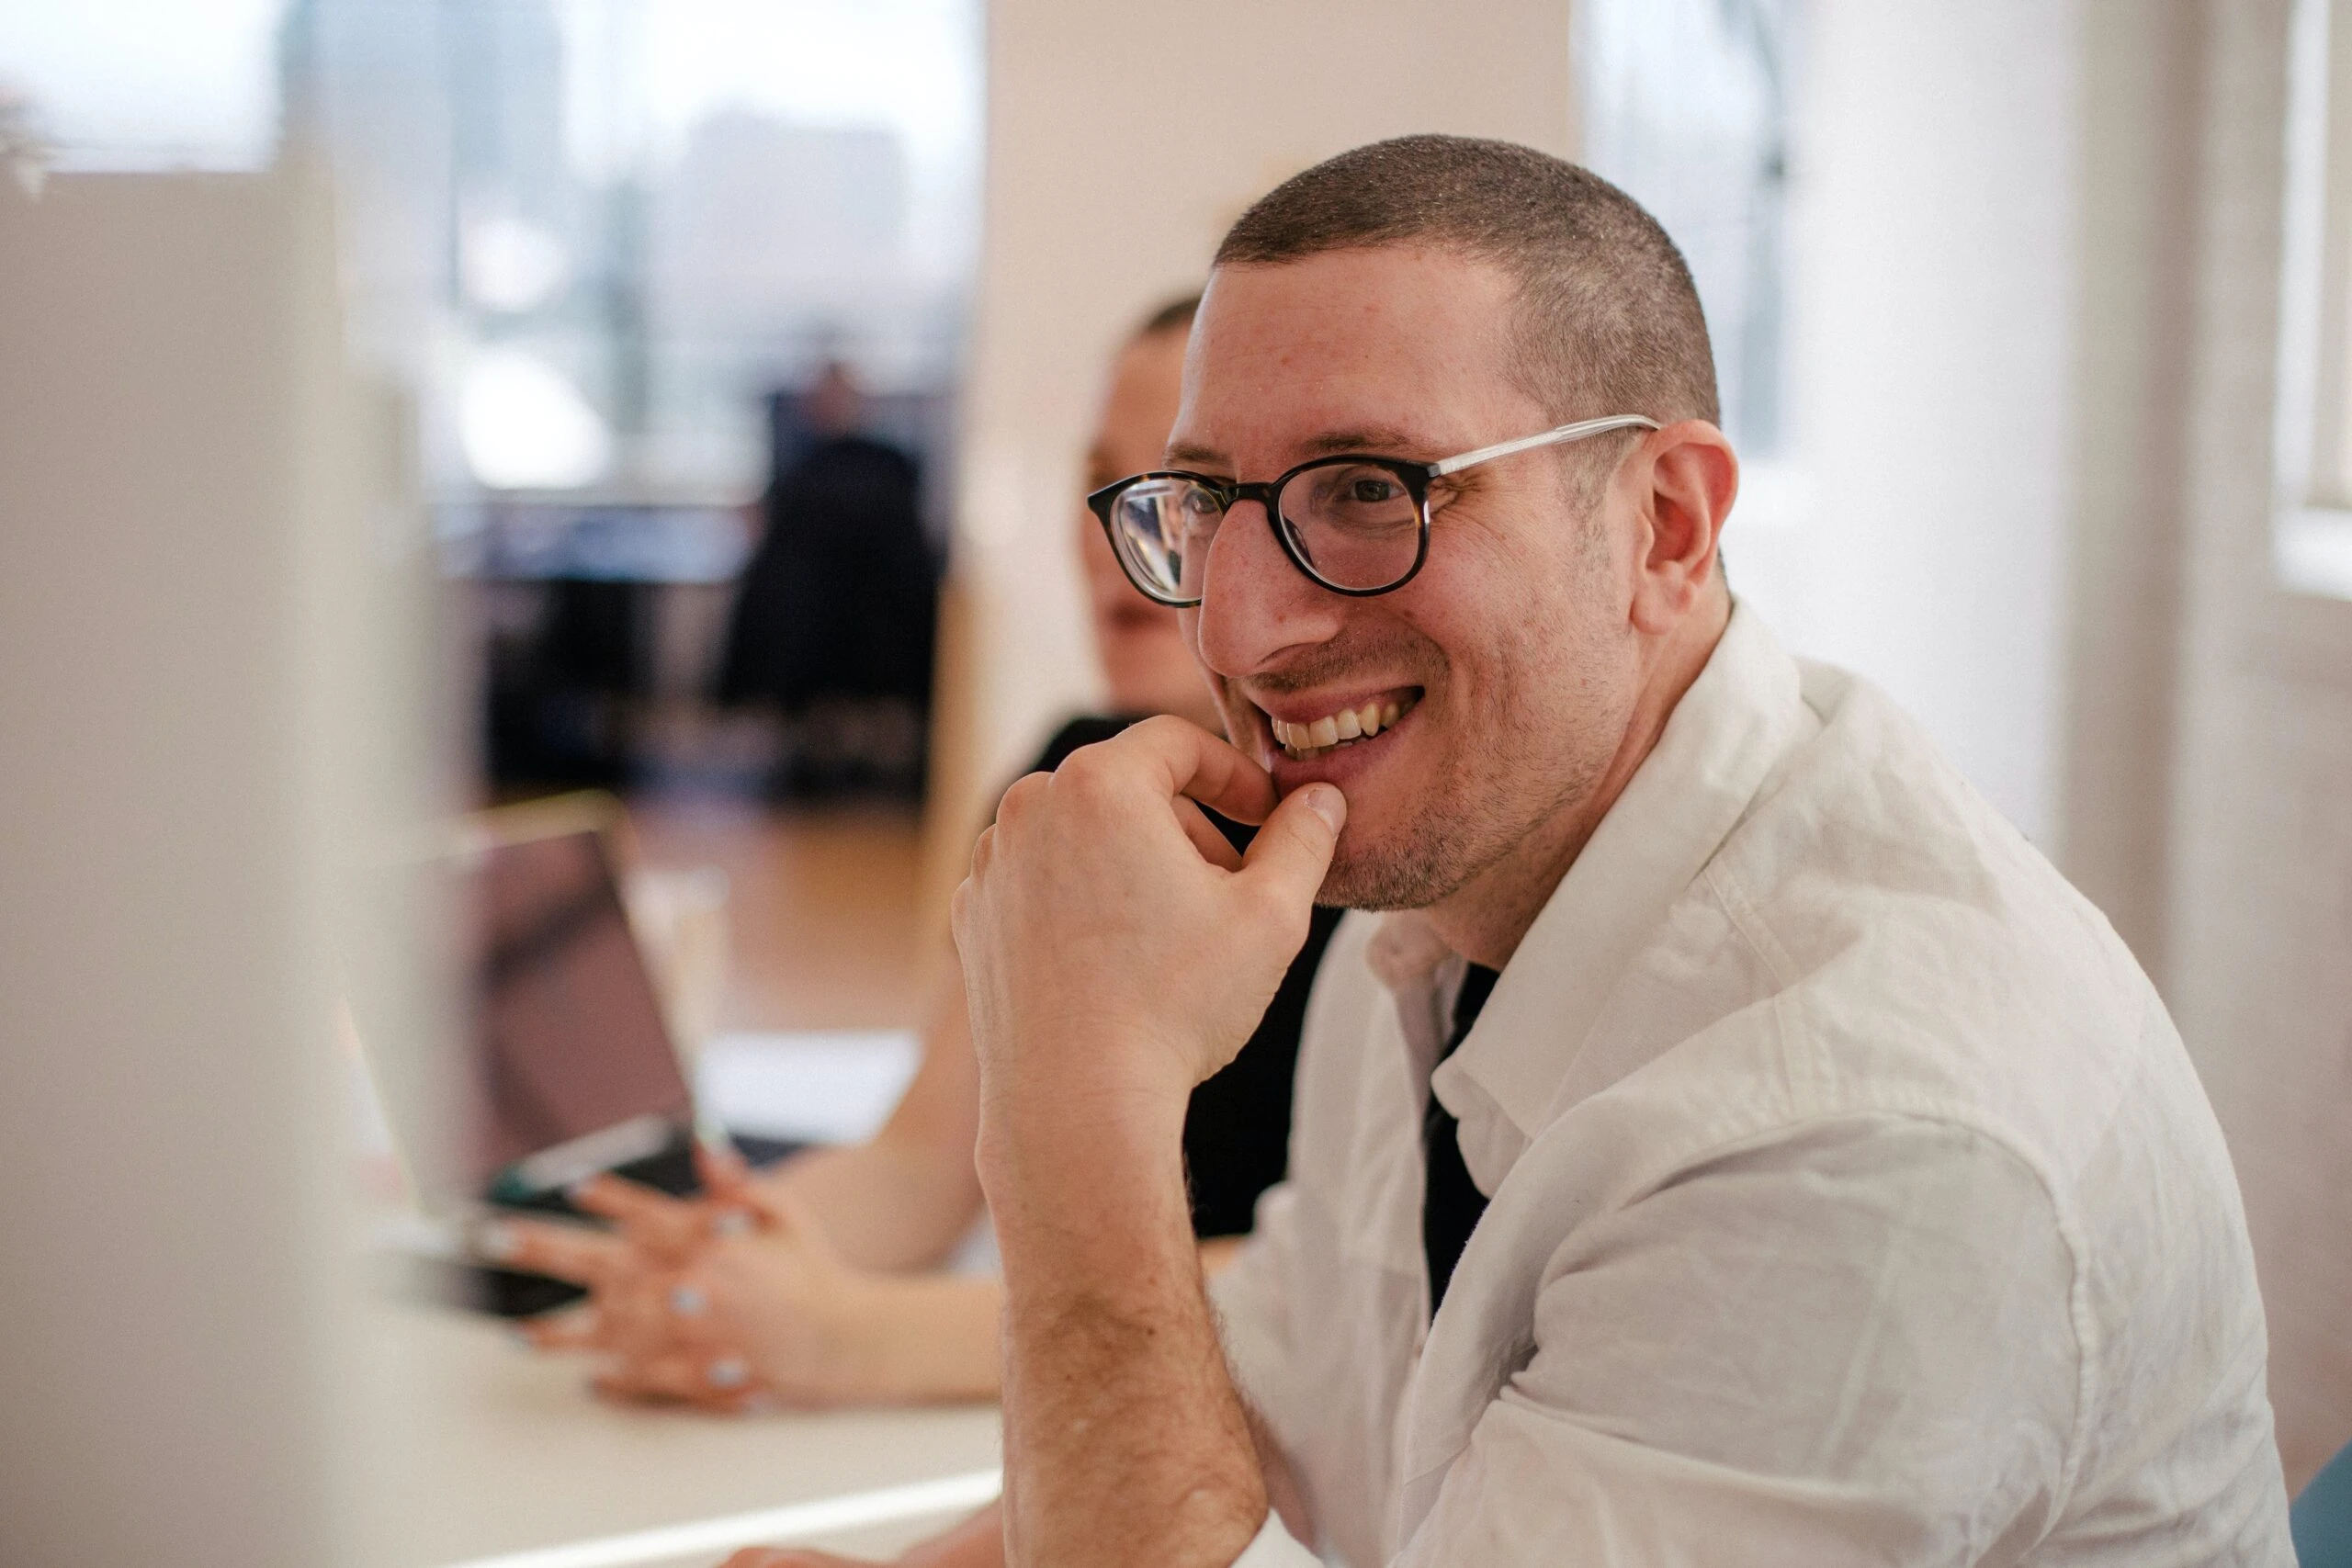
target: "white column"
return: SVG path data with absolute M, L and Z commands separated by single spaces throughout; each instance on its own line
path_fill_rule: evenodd
M 1776 604 L 1781 632 L 1799 650 L 1853 666 L 1885 686 L 1931 729 L 1960 766 L 2023 831 L 2047 846 L 2055 826 L 2053 759 L 2067 550 L 2077 26 L 2073 0 L 1994 0 L 1889 6 L 1871 0 L 1823 0 L 1806 6 L 1796 86 L 1791 322 L 1796 439 L 1817 503 Z M 1736 512 L 1725 543 L 1736 586 L 1743 547 Z
M 332 1508 L 335 1437 L 328 1383 L 332 1207 L 340 1188 L 317 855 L 322 761 L 316 747 L 329 615 L 318 596 L 324 492 L 345 482 L 324 452 L 334 337 L 324 234 L 288 181 L 256 175 L 64 175 L 37 203 L 0 186 L 0 1561 L 30 1564 L 212 1562 L 308 1568 L 349 1559 Z

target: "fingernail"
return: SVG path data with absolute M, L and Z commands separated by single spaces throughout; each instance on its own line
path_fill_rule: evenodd
M 742 1210 L 729 1209 L 717 1212 L 710 1220 L 709 1230 L 715 1236 L 736 1236 L 749 1234 L 756 1227 L 752 1216 Z
M 722 1389 L 739 1387 L 749 1381 L 750 1373 L 747 1364 L 741 1358 L 726 1357 L 711 1362 L 707 1369 L 706 1377 L 712 1386 Z
M 477 1226 L 471 1236 L 472 1250 L 481 1257 L 494 1262 L 510 1261 L 521 1252 L 521 1239 L 511 1227 L 503 1224 L 492 1223 Z
M 1347 803 L 1341 791 L 1334 785 L 1319 783 L 1305 786 L 1307 807 L 1326 822 L 1336 835 L 1341 829 L 1347 816 Z
M 744 1416 L 763 1416 L 780 1412 L 784 1407 L 781 1401 L 773 1394 L 765 1392 L 757 1392 L 742 1397 L 735 1406 L 736 1413 Z
M 672 1289 L 669 1299 L 672 1311 L 681 1316 L 699 1316 L 708 1310 L 708 1300 L 700 1289 L 689 1284 L 677 1284 Z
M 594 1308 L 585 1306 L 576 1306 L 561 1312 L 517 1321 L 510 1325 L 511 1331 L 518 1340 L 535 1350 L 542 1350 L 555 1348 L 546 1337 L 549 1333 L 560 1330 L 578 1335 L 593 1329 L 595 1319 Z
M 576 1206 L 594 1191 L 598 1179 L 593 1175 L 571 1182 L 563 1189 L 565 1198 Z

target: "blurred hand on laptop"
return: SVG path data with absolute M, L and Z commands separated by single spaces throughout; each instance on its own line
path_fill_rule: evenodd
M 893 1353 L 911 1326 L 893 1309 L 899 1298 L 876 1281 L 888 1279 L 847 1265 L 787 1186 L 757 1179 L 733 1155 L 700 1152 L 706 1194 L 680 1200 L 611 1176 L 590 1178 L 569 1194 L 576 1206 L 613 1222 L 610 1233 L 538 1220 L 503 1221 L 483 1234 L 480 1246 L 501 1264 L 571 1280 L 592 1291 L 588 1304 L 523 1324 L 523 1333 L 540 1348 L 595 1352 L 606 1360 L 594 1386 L 612 1398 L 686 1404 L 729 1414 L 777 1404 L 813 1405 L 937 1395 L 944 1387 L 910 1381 L 920 1365 Z

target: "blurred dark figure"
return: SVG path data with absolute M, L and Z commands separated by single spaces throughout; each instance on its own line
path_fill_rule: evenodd
M 481 584 L 486 625 L 485 761 L 492 780 L 501 786 L 619 786 L 628 780 L 633 738 L 632 704 L 642 689 L 651 642 L 647 589 L 639 582 L 565 575 L 540 580 L 487 579 Z
M 785 747 L 775 783 L 777 794 L 804 799 L 869 794 L 911 796 L 921 790 L 935 632 L 937 570 L 920 525 L 918 465 L 904 451 L 860 433 L 865 400 L 843 366 L 831 362 L 801 400 L 801 415 L 814 440 L 792 463 L 783 461 L 784 421 L 777 421 L 777 473 L 762 502 L 765 535 L 746 569 L 729 632 L 718 694 L 726 704 L 773 703 L 785 721 Z

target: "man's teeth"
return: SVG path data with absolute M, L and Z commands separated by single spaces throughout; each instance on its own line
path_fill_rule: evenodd
M 1291 722 L 1268 716 L 1273 739 L 1296 760 L 1349 741 L 1372 738 L 1398 722 L 1403 710 L 1398 702 L 1374 700 L 1351 709 L 1344 709 L 1310 722 Z

